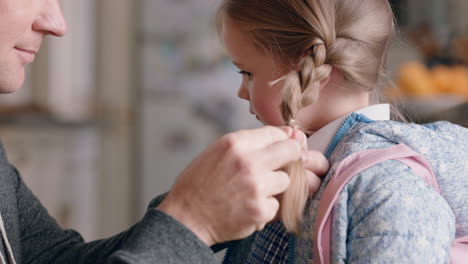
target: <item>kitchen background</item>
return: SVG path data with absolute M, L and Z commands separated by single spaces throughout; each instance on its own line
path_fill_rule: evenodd
M 143 215 L 150 200 L 157 195 L 167 191 L 181 170 L 210 143 L 225 133 L 239 129 L 256 127 L 261 125 L 249 115 L 248 104 L 235 97 L 241 79 L 217 39 L 213 15 L 220 0 L 62 0 L 62 5 L 69 24 L 69 32 L 65 38 L 47 40 L 35 63 L 28 69 L 28 82 L 18 94 L 0 96 L 0 136 L 9 154 L 10 161 L 17 166 L 30 187 L 64 227 L 77 229 L 88 240 L 110 236 L 128 227 Z M 395 82 L 385 90 L 386 96 L 400 106 L 407 117 L 416 122 L 444 119 L 468 126 L 468 21 L 465 14 L 468 10 L 468 0 L 392 0 L 400 28 L 390 52 L 389 65 L 389 77 Z

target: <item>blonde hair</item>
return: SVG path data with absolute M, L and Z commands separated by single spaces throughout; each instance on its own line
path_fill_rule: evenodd
M 222 24 L 224 16 L 229 17 L 247 32 L 257 47 L 290 67 L 291 71 L 276 82 L 282 82 L 283 101 L 280 106 L 282 117 L 287 121 L 294 119 L 299 109 L 314 103 L 320 95 L 320 83 L 329 77 L 333 68 L 342 73 L 343 79 L 351 89 L 365 89 L 371 92 L 376 86 L 380 75 L 384 69 L 386 54 L 394 27 L 394 18 L 388 0 L 224 0 L 218 12 L 218 25 Z M 298 233 L 308 194 L 303 166 L 300 161 L 289 166 L 288 171 L 291 178 L 290 187 L 283 196 L 281 212 L 283 222 L 288 231 Z

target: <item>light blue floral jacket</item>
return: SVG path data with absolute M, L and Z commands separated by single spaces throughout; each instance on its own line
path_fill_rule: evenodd
M 424 156 L 431 164 L 438 181 L 441 193 L 439 194 L 429 186 L 406 165 L 397 161 L 385 161 L 364 171 L 350 181 L 343 190 L 335 206 L 332 227 L 332 263 L 449 263 L 449 255 L 451 244 L 455 237 L 468 236 L 468 129 L 445 122 L 440 122 L 426 125 L 406 124 L 390 121 L 371 121 L 364 116 L 353 113 L 346 119 L 325 153 L 332 166 L 319 191 L 307 204 L 301 237 L 295 237 L 287 233 L 281 223 L 275 223 L 229 249 L 223 263 L 312 263 L 313 257 L 314 230 L 318 205 L 322 193 L 340 161 L 353 153 L 367 149 L 386 148 L 403 143 Z

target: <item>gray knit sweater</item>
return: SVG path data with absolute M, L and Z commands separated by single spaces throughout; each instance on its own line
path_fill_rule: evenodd
M 78 263 L 151 263 L 177 264 L 190 263 L 217 263 L 213 251 L 202 242 L 189 230 L 172 218 L 159 210 L 153 209 L 160 199 L 155 199 L 143 219 L 128 230 L 107 239 L 85 243 L 79 233 L 72 230 L 65 230 L 60 227 L 25 184 L 17 171 L 8 161 L 3 147 L 0 143 L 0 211 L 4 224 L 8 241 L 4 241 L 0 236 L 2 250 L 0 252 L 7 261 L 9 253 L 4 250 L 4 244 L 10 244 L 16 263 L 65 263 L 69 264 Z

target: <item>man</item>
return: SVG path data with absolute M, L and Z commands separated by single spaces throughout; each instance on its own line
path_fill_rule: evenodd
M 15 168 L 7 161 L 5 152 L 0 145 L 0 225 L 1 229 L 0 250 L 0 263 L 217 263 L 210 246 L 224 242 L 243 238 L 260 229 L 275 218 L 279 207 L 279 202 L 275 197 L 287 189 L 290 177 L 280 169 L 293 161 L 302 158 L 307 168 L 318 173 L 323 173 L 329 168 L 326 159 L 318 153 L 310 152 L 301 153 L 301 142 L 305 142 L 305 136 L 301 132 L 286 128 L 265 127 L 257 130 L 243 131 L 226 135 L 209 147 L 185 169 L 167 196 L 153 201 L 143 219 L 128 230 L 108 239 L 86 243 L 77 232 L 60 228 L 24 183 Z M 24 81 L 24 66 L 33 61 L 44 37 L 48 35 L 61 36 L 66 33 L 66 24 L 57 0 L 0 0 L 0 93 L 11 93 L 19 89 Z M 315 189 L 321 182 L 314 173 L 308 172 L 311 189 Z

